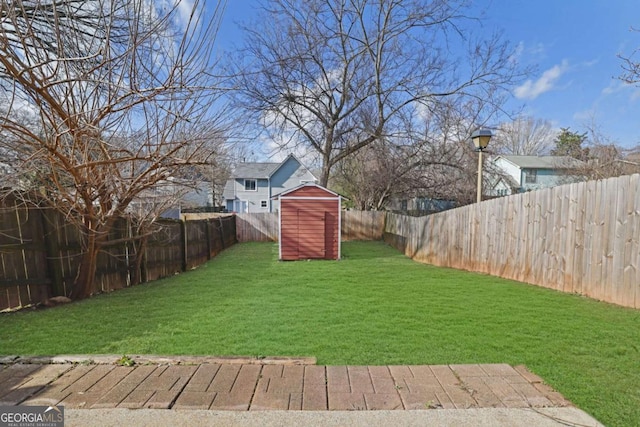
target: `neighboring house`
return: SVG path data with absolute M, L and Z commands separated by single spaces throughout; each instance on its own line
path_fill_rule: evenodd
M 178 184 L 175 179 L 168 179 L 156 183 L 153 187 L 145 189 L 139 193 L 137 195 L 127 208 L 128 212 L 140 218 L 150 219 L 156 217 L 168 219 L 180 219 L 181 209 L 184 203 L 183 198 L 190 190 L 189 186 Z
M 223 194 L 226 209 L 231 212 L 247 213 L 264 212 L 277 212 L 279 207 L 277 199 L 271 199 L 283 192 L 307 183 L 316 183 L 317 179 L 295 156 L 290 155 L 280 163 L 242 163 L 238 164 L 232 176 L 227 182 Z
M 181 207 L 184 208 L 205 208 L 203 207 L 212 208 L 215 204 L 213 198 L 213 194 L 211 190 L 211 183 L 206 181 L 198 181 L 187 193 L 182 196 L 181 201 Z
M 211 183 L 206 181 L 193 181 L 170 178 L 169 179 L 157 182 L 153 187 L 146 189 L 139 193 L 131 203 L 127 210 L 139 217 L 144 217 L 150 215 L 157 215 L 162 218 L 180 219 L 183 212 L 204 211 L 213 211 L 213 204 L 211 188 Z
M 492 161 L 492 165 L 495 172 L 489 174 L 487 187 L 484 193 L 488 196 L 502 196 L 556 186 L 583 180 L 578 170 L 586 168 L 585 162 L 566 156 L 505 156 L 496 156 Z

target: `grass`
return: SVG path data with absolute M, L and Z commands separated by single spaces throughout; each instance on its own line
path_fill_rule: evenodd
M 422 364 L 495 363 L 524 364 L 577 405 L 608 425 L 640 425 L 640 312 L 490 276 L 417 264 L 380 242 L 348 242 L 343 245 L 343 261 L 278 262 L 276 244 L 254 243 L 236 245 L 196 270 L 181 275 L 52 309 L 0 315 L 0 354 L 41 355 L 90 353 L 288 356 L 316 356 L 319 364 Z

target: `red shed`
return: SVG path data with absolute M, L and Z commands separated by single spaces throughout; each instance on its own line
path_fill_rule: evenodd
M 279 256 L 281 260 L 318 259 L 340 259 L 341 196 L 319 185 L 308 183 L 284 192 L 277 196 L 280 202 L 279 217 Z

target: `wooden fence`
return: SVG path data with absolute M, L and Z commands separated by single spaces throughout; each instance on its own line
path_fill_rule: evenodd
M 50 209 L 40 209 L 21 207 L 16 201 L 6 200 L 0 206 L 0 311 L 23 307 L 41 302 L 52 296 L 70 295 L 82 252 L 80 231 L 64 220 L 64 216 Z M 147 238 L 140 270 L 136 271 L 135 260 L 136 232 L 130 221 L 125 219 L 119 220 L 108 237 L 110 242 L 98 256 L 96 278 L 92 293 L 107 292 L 129 286 L 135 273 L 145 281 L 153 280 L 193 268 L 235 243 L 235 217 L 228 216 L 213 219 L 194 221 L 159 221 L 157 231 Z
M 383 236 L 385 216 L 385 212 L 369 211 L 342 211 L 341 216 L 342 223 L 341 228 L 341 237 L 343 241 L 350 240 L 381 240 Z M 278 213 L 249 213 L 247 214 L 236 214 L 237 242 L 262 241 L 270 241 L 277 242 L 279 238 Z
M 640 174 L 604 180 L 573 184 L 496 199 L 424 217 L 412 217 L 380 212 L 342 211 L 342 239 L 383 239 L 415 260 L 436 265 L 481 272 L 593 298 L 629 307 L 640 308 Z M 40 301 L 52 295 L 68 294 L 76 271 L 80 252 L 78 232 L 53 211 L 29 209 L 6 205 L 0 208 L 0 309 L 19 307 Z M 149 280 L 170 275 L 197 265 L 236 241 L 278 241 L 278 214 L 239 214 L 235 216 L 198 221 L 164 222 L 162 230 L 148 239 L 142 278 Z M 125 238 L 132 235 L 131 226 L 124 220 L 114 228 L 111 238 L 121 243 L 108 246 L 100 256 L 96 292 L 113 290 L 128 285 L 132 275 L 132 244 Z
M 496 199 L 424 217 L 415 218 L 388 213 L 385 229 L 385 240 L 415 260 L 436 265 L 476 271 L 529 283 L 565 292 L 578 294 L 628 307 L 640 308 L 640 174 L 573 184 Z
M 343 241 L 356 240 L 381 240 L 383 237 L 386 213 L 381 211 L 350 211 L 342 212 L 342 226 L 341 235 Z
M 246 242 L 261 242 L 278 241 L 279 232 L 278 227 L 278 213 L 245 213 L 243 214 L 236 214 L 236 235 L 237 241 L 241 243 Z

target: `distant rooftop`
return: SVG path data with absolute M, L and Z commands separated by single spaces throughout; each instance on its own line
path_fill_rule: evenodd
M 503 158 L 521 168 L 534 169 L 564 169 L 584 167 L 586 163 L 569 156 L 515 156 L 503 155 L 496 158 Z

